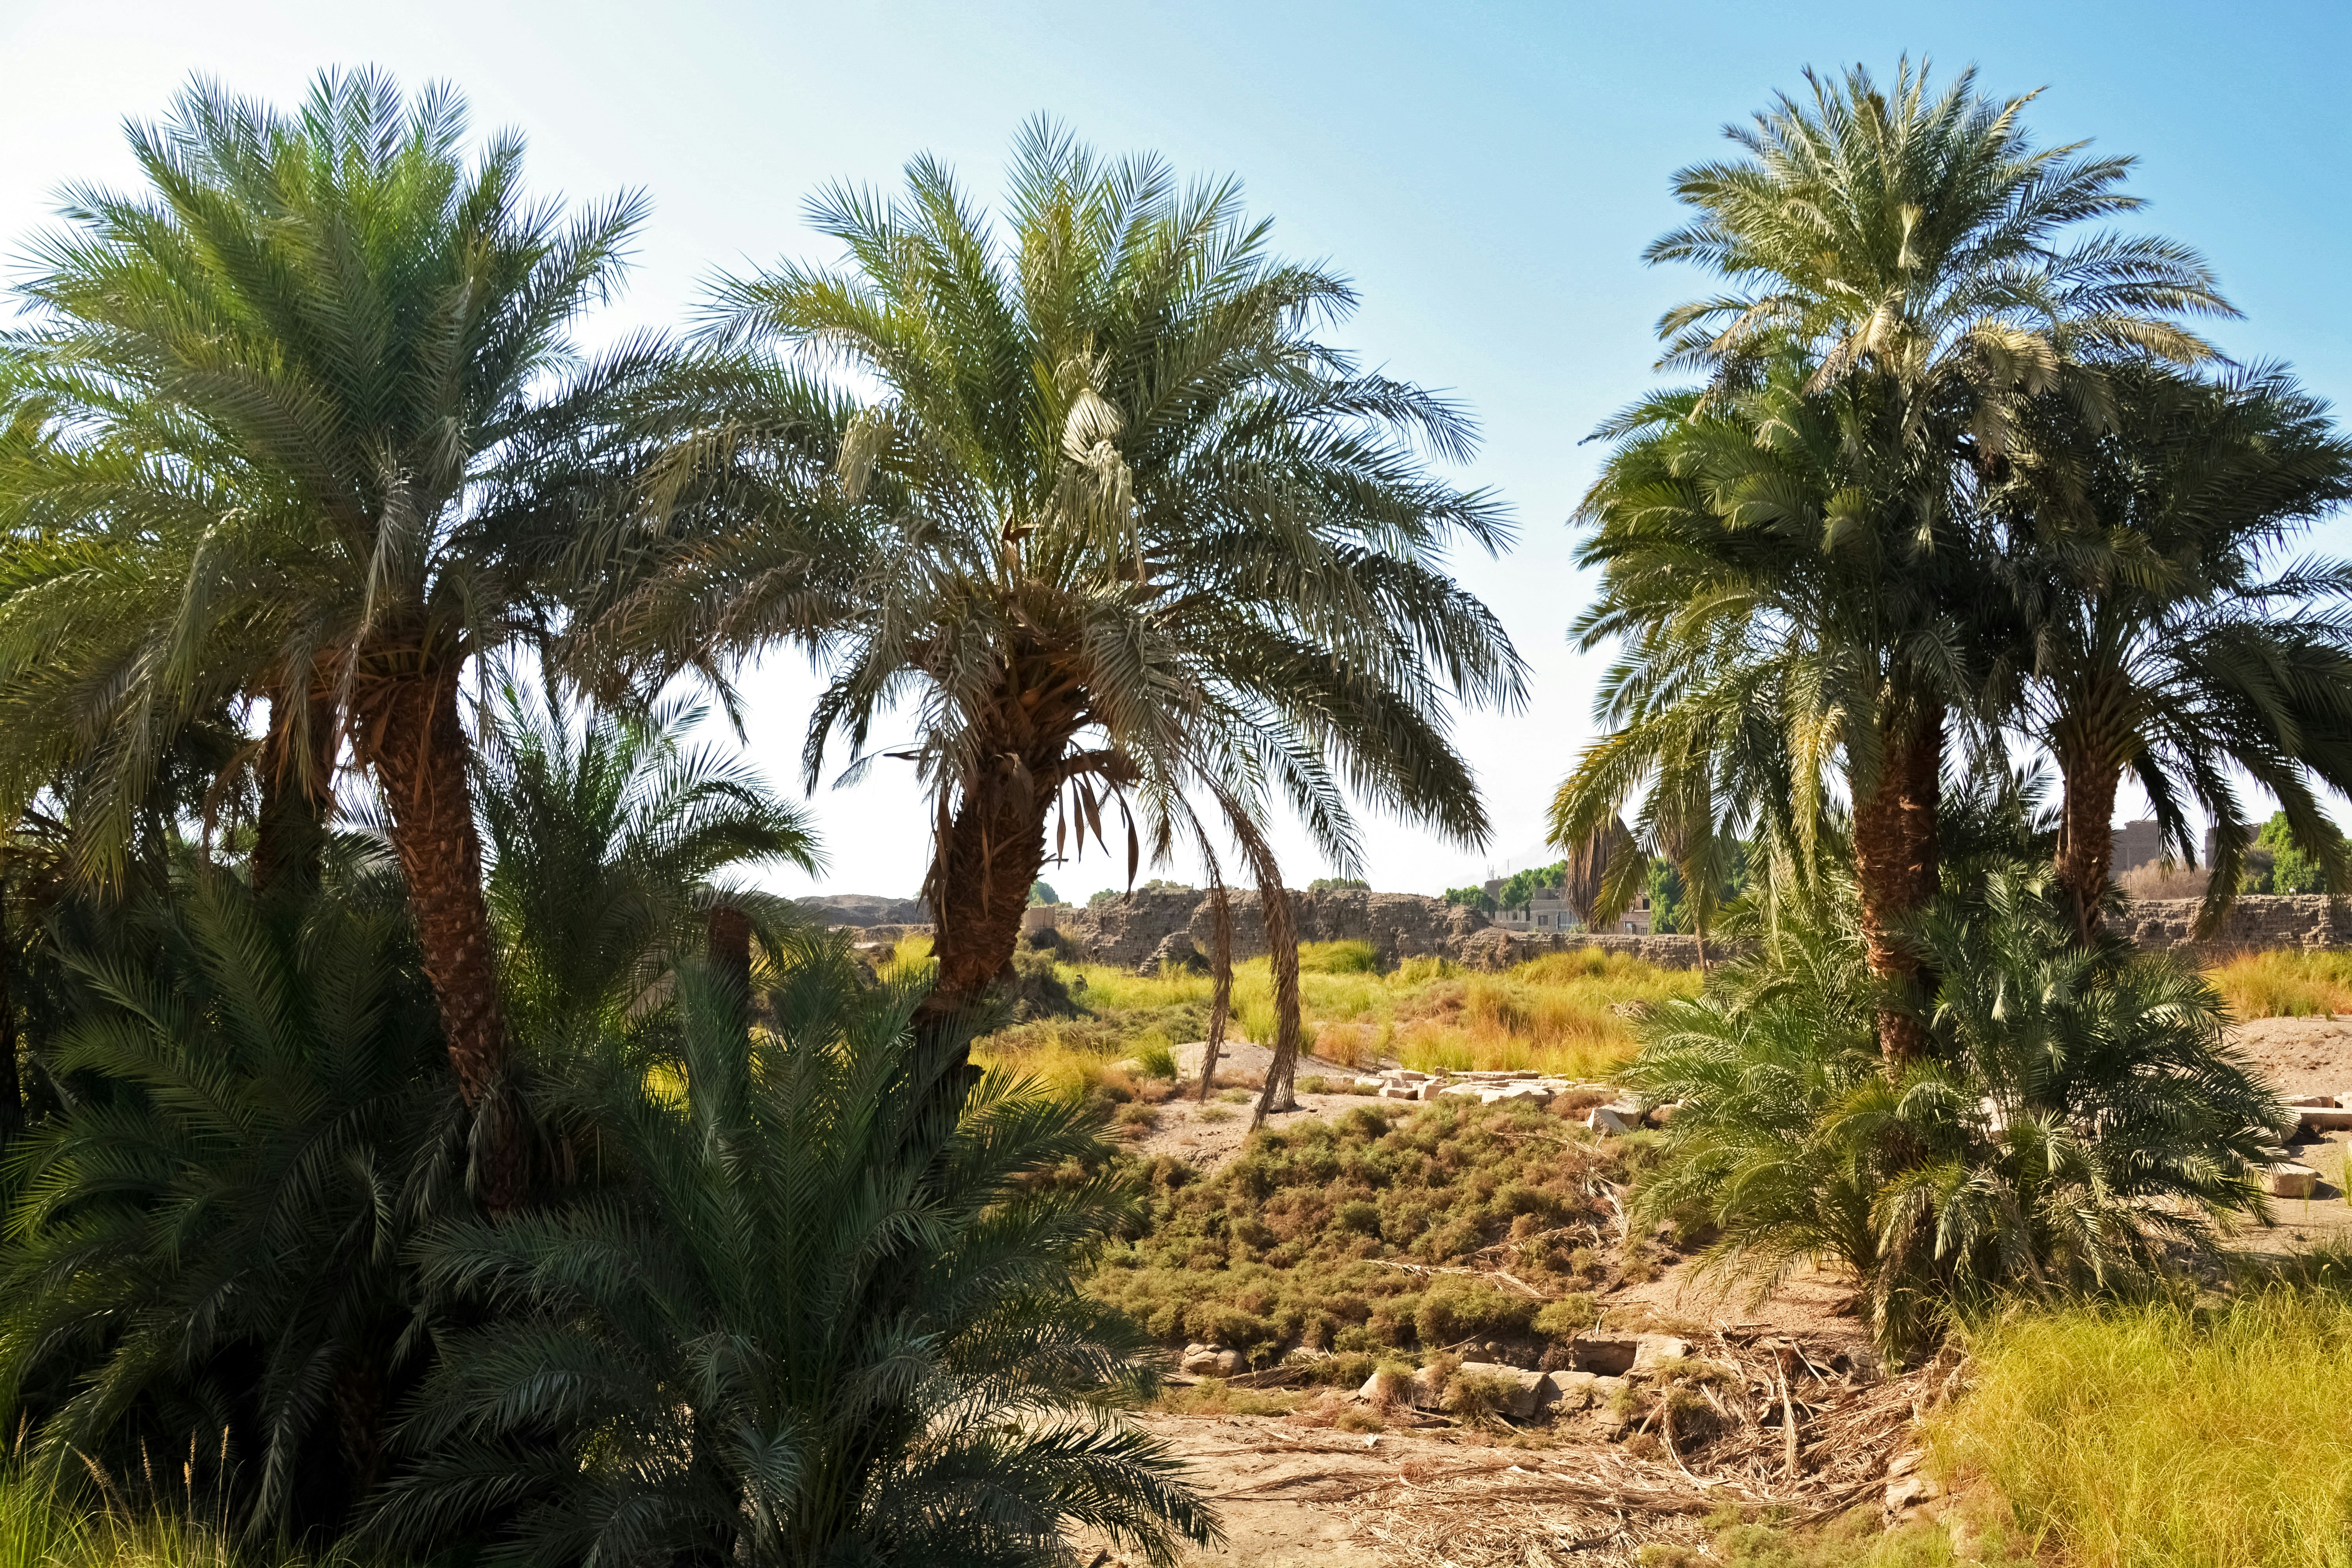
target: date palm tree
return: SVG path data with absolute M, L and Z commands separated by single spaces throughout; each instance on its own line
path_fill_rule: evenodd
M 1902 930 L 1937 889 L 1936 815 L 1953 709 L 1982 684 L 1972 639 L 1954 633 L 1985 595 L 1985 560 L 1968 514 L 1978 485 L 2004 476 L 2027 435 L 2020 413 L 2035 395 L 2063 395 L 2095 409 L 2108 401 L 2107 365 L 2148 359 L 2191 364 L 2212 352 L 2180 319 L 2231 312 L 2200 258 L 2170 241 L 2082 229 L 2139 205 L 2122 187 L 2130 161 L 2032 145 L 2021 118 L 2031 97 L 1990 100 L 1964 71 L 1938 94 L 1906 60 L 1885 89 L 1861 67 L 1833 79 L 1808 73 L 1809 95 L 1787 96 L 1728 134 L 1741 155 L 1682 170 L 1674 184 L 1693 219 L 1648 247 L 1647 260 L 1693 262 L 1722 277 L 1724 290 L 1670 310 L 1661 323 L 1664 366 L 1703 374 L 1702 412 L 1801 363 L 1798 388 L 1840 436 L 1837 451 L 1809 466 L 1815 492 L 1802 501 L 1759 497 L 1780 513 L 1817 515 L 1819 562 L 1780 561 L 1819 579 L 1856 636 L 1853 697 L 1833 730 L 1790 739 L 1804 769 L 1845 756 L 1862 918 L 1874 972 L 1916 994 L 1920 963 Z M 1656 630 L 1650 656 L 1676 659 L 1748 611 L 1745 597 L 1715 598 L 1719 583 L 1642 622 Z M 1585 516 L 1618 531 L 1608 550 L 1639 549 L 1643 498 L 1612 471 L 1586 500 Z M 1927 1044 L 1914 1008 L 1889 1007 L 1882 1027 L 1891 1055 L 1914 1055 Z M 1602 621 L 1624 630 L 1635 620 L 1603 605 Z M 1646 420 L 1622 433 L 1645 437 Z
M 2212 823 L 2214 857 L 2203 917 L 2210 925 L 2233 895 L 2254 829 L 2238 788 L 2240 773 L 2277 799 L 2300 843 L 2314 847 L 2337 891 L 2352 890 L 2352 870 L 2317 796 L 2321 788 L 2352 792 L 2352 563 L 2315 558 L 2278 559 L 2295 534 L 2352 496 L 2352 449 L 2325 408 L 2280 367 L 2256 366 L 2208 382 L 2154 371 L 2116 373 L 2115 415 L 2095 422 L 2063 400 L 2046 399 L 2033 410 L 2040 460 L 2021 464 L 1993 502 L 2011 525 L 2002 570 L 2015 617 L 2018 728 L 2050 752 L 2064 788 L 2057 871 L 2085 937 L 2097 926 L 2113 864 L 2112 816 L 2118 782 L 2129 774 L 2147 795 L 2168 845 L 2191 865 L 2199 856 L 2189 805 Z
M 505 133 L 467 160 L 463 102 L 441 88 L 407 101 L 384 76 L 325 76 L 290 116 L 202 84 L 183 96 L 171 121 L 132 133 L 145 193 L 74 192 L 68 228 L 42 241 L 26 295 L 34 321 L 17 342 L 23 398 L 44 412 L 42 438 L 15 445 L 5 487 L 26 556 L 0 608 L 0 682 L 109 764 L 126 800 L 182 716 L 229 697 L 267 708 L 262 782 L 313 820 L 329 808 L 327 773 L 345 746 L 372 780 L 387 815 L 457 1082 L 469 1107 L 501 1093 L 508 1049 L 483 887 L 460 688 L 469 666 L 545 625 L 585 473 L 620 430 L 625 394 L 665 359 L 659 345 L 637 343 L 584 368 L 568 336 L 575 320 L 613 289 L 643 202 L 627 197 L 569 218 L 520 190 L 521 141 Z M 509 1208 L 523 1190 L 520 1141 L 505 1137 L 483 1173 L 485 1202 Z M 68 665 L 47 657 L 61 638 L 79 657 Z
M 643 714 L 596 711 L 577 717 L 560 701 L 508 689 L 486 744 L 481 810 L 490 863 L 487 895 L 501 946 L 501 974 L 517 1033 L 541 1052 L 572 1049 L 615 1017 L 642 1016 L 667 994 L 680 963 L 705 959 L 714 935 L 740 928 L 746 950 L 724 962 L 748 966 L 753 927 L 778 940 L 804 923 L 791 901 L 741 883 L 744 869 L 780 863 L 815 872 L 824 861 L 803 814 L 775 795 L 740 761 L 686 739 L 705 715 L 700 705 L 671 701 Z
M 1466 458 L 1473 432 L 1463 413 L 1421 388 L 1361 370 L 1317 334 L 1355 302 L 1335 273 L 1276 258 L 1231 182 L 1182 189 L 1157 159 L 1106 162 L 1042 121 L 1019 139 L 1000 234 L 934 160 L 916 159 L 901 198 L 836 187 L 813 202 L 814 222 L 850 251 L 845 269 L 792 267 L 725 283 L 710 308 L 716 334 L 779 353 L 677 457 L 642 547 L 657 563 L 598 616 L 583 657 L 621 662 L 630 647 L 709 668 L 778 642 L 810 649 L 831 677 L 808 728 L 804 765 L 813 786 L 837 735 L 866 767 L 867 741 L 896 704 L 910 711 L 912 760 L 936 803 L 929 881 L 939 973 L 926 1027 L 979 1005 L 1011 961 L 1025 899 L 1049 852 L 1124 823 L 1129 868 L 1232 828 L 1277 931 L 1288 913 L 1264 833 L 1272 799 L 1286 799 L 1343 874 L 1360 859 L 1349 797 L 1483 843 L 1488 821 L 1447 730 L 1448 698 L 1509 705 L 1522 700 L 1523 665 L 1491 613 L 1447 575 L 1444 552 L 1458 540 L 1492 551 L 1509 538 L 1497 500 L 1435 478 L 1423 457 Z M 801 376 L 844 371 L 845 394 Z
M 851 1563 L 1014 1564 L 1063 1561 L 1068 1527 L 1097 1531 L 1156 1564 L 1220 1538 L 1214 1518 L 1163 1443 L 1123 1419 L 1118 1405 L 1150 1387 L 1148 1344 L 1139 1327 L 1071 1287 L 1072 1271 L 1134 1217 L 1135 1192 L 1108 1168 L 1096 1120 L 1036 1085 L 991 1073 L 958 1111 L 925 1086 L 957 1070 L 949 1041 L 918 1039 L 909 1025 L 921 988 L 870 984 L 838 947 L 792 967 L 773 994 L 775 1025 L 747 1038 L 709 977 L 686 973 L 664 1073 L 619 1041 L 598 1076 L 607 1190 L 490 1225 L 477 1219 L 440 1226 L 421 1247 L 425 1279 L 443 1297 L 491 1309 L 440 1336 L 441 1357 L 401 1434 L 417 1457 L 386 1489 L 373 1531 L 408 1556 L 492 1531 L 499 1559 L 523 1564 L 707 1560 L 769 1568 Z

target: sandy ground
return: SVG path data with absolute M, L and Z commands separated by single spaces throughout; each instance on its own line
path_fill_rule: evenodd
M 2283 1095 L 2352 1093 L 2352 1016 L 2274 1018 L 2254 1020 L 2232 1027 L 2230 1037 Z
M 1332 1415 L 1356 1402 L 1336 1391 L 1318 1396 L 1290 1416 L 1146 1415 L 1143 1424 L 1174 1446 L 1221 1512 L 1229 1543 L 1189 1561 L 1243 1568 L 1349 1568 L 1493 1560 L 1505 1531 L 1549 1553 L 1547 1562 L 1632 1563 L 1642 1542 L 1701 1539 L 1696 1521 L 1738 1490 L 1634 1457 L 1582 1417 L 1522 1432 L 1475 1433 L 1432 1417 L 1396 1422 L 1371 1436 L 1335 1430 Z M 1685 1334 L 1695 1347 L 1774 1338 L 1798 1342 L 1814 1360 L 1868 1369 L 1873 1361 L 1845 1280 L 1828 1272 L 1801 1270 L 1764 1294 L 1696 1279 L 1690 1258 L 1676 1258 L 1654 1280 L 1622 1287 L 1604 1299 L 1601 1332 L 1654 1331 Z M 2231 1031 L 2257 1068 L 2285 1095 L 2352 1091 L 2352 1019 L 2262 1019 Z M 2345 1193 L 2352 1132 L 2290 1145 L 2292 1157 L 2320 1171 L 2323 1183 L 2311 1201 L 2274 1201 L 2274 1225 L 2242 1231 L 2237 1244 L 2260 1251 L 2288 1251 L 2327 1239 L 2352 1243 L 2352 1203 Z M 1188 1099 L 1157 1107 L 1158 1124 L 1133 1144 L 1144 1154 L 1171 1154 L 1212 1170 L 1235 1155 L 1246 1140 L 1255 1095 L 1200 1107 Z M 1240 1042 L 1221 1059 L 1220 1084 L 1255 1085 L 1271 1052 Z M 1300 1095 L 1301 1110 L 1269 1119 L 1277 1127 L 1369 1102 L 1355 1095 Z M 1107 1542 L 1088 1542 L 1082 1555 L 1112 1568 L 1127 1560 Z M 1298 1076 L 1354 1077 L 1352 1068 L 1302 1060 Z M 1180 1065 L 1197 1077 L 1200 1047 L 1180 1049 Z

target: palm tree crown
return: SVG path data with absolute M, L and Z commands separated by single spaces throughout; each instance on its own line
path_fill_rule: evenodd
M 467 163 L 463 102 L 444 89 L 406 102 L 385 77 L 325 77 L 293 116 L 201 86 L 184 96 L 173 121 L 132 134 L 148 195 L 75 194 L 70 227 L 41 247 L 21 373 L 50 422 L 15 474 L 18 527 L 40 542 L 0 615 L 0 668 L 11 683 L 47 684 L 75 734 L 121 751 L 120 773 L 135 781 L 147 745 L 182 715 L 225 692 L 269 704 L 265 783 L 327 805 L 325 773 L 346 740 L 373 776 L 388 813 L 459 1081 L 470 1104 L 496 1089 L 505 1040 L 482 898 L 458 683 L 469 664 L 546 619 L 583 470 L 614 431 L 621 394 L 664 357 L 645 342 L 584 369 L 567 337 L 576 315 L 610 291 L 643 203 L 629 197 L 572 218 L 521 194 L 520 138 L 501 134 Z M 49 640 L 89 621 L 119 629 L 84 667 L 63 671 L 42 658 Z M 493 1173 L 493 1203 L 520 1177 Z
M 1660 324 L 1667 365 L 1702 370 L 1708 379 L 1683 416 L 1712 416 L 1758 388 L 1784 385 L 1784 416 L 1748 420 L 1759 451 L 1811 450 L 1801 474 L 1760 458 L 1746 479 L 1698 498 L 1726 522 L 1702 548 L 1721 551 L 1682 596 L 1660 589 L 1695 540 L 1657 538 L 1650 527 L 1654 461 L 1613 465 L 1587 498 L 1584 513 L 1600 526 L 1587 557 L 1612 561 L 1612 583 L 1645 582 L 1637 603 L 1605 597 L 1584 629 L 1633 635 L 1646 692 L 1720 692 L 1719 683 L 1692 680 L 1693 663 L 1720 665 L 1771 611 L 1828 594 L 1841 631 L 1815 652 L 1844 651 L 1848 692 L 1830 705 L 1818 689 L 1792 706 L 1787 751 L 1800 774 L 1843 762 L 1862 909 L 1874 971 L 1915 992 L 1919 963 L 1902 929 L 1937 889 L 1936 821 L 1947 735 L 1955 712 L 1983 731 L 1987 671 L 1971 622 L 1990 598 L 1991 562 L 1976 496 L 2007 476 L 2030 429 L 2021 416 L 2034 396 L 2058 395 L 2095 411 L 2112 402 L 2108 366 L 2148 359 L 2190 363 L 2211 353 L 2177 317 L 2230 312 L 2199 258 L 2172 242 L 2075 230 L 2139 205 L 2119 187 L 2130 163 L 2031 145 L 2021 119 L 2029 99 L 1986 100 L 1965 71 L 1937 96 L 1906 61 L 1887 90 L 1859 67 L 1727 132 L 1746 156 L 1682 170 L 1675 186 L 1695 218 L 1649 247 L 1649 260 L 1698 262 L 1733 286 L 1669 312 Z M 1622 422 L 1617 435 L 1697 447 L 1661 432 L 1674 410 L 1664 401 Z M 1884 1019 L 1889 1050 L 1908 1055 L 1927 1046 L 1915 1016 L 1896 1006 Z M 1812 532 L 1766 558 L 1738 535 L 1761 522 L 1788 542 L 1792 523 Z M 1559 814 L 1563 827 L 1590 826 L 1619 804 L 1593 796 Z M 1812 584 L 1781 593 L 1768 579 L 1781 571 Z
M 1158 161 L 1103 162 L 1042 122 L 1024 134 L 1008 180 L 1009 236 L 1001 243 L 941 165 L 919 158 L 901 199 L 836 188 L 813 204 L 817 226 L 849 247 L 846 271 L 791 267 L 724 285 L 712 309 L 719 331 L 850 374 L 854 399 L 772 372 L 746 387 L 744 408 L 679 459 L 697 479 L 676 493 L 732 503 L 664 515 L 680 541 L 654 579 L 609 612 L 604 625 L 677 657 L 709 658 L 783 638 L 811 647 L 832 676 L 809 728 L 805 762 L 813 783 L 835 732 L 859 753 L 886 709 L 914 705 L 914 759 L 940 803 L 931 896 L 941 969 L 935 1007 L 968 1007 L 1007 963 L 1052 815 L 1097 836 L 1112 800 L 1129 805 L 1129 862 L 1207 835 L 1186 798 L 1198 789 L 1236 833 L 1260 885 L 1280 885 L 1261 833 L 1266 799 L 1286 796 L 1338 865 L 1360 853 L 1347 793 L 1478 843 L 1487 829 L 1468 768 L 1448 741 L 1445 699 L 1517 702 L 1523 667 L 1490 613 L 1444 574 L 1442 552 L 1458 536 L 1491 551 L 1508 538 L 1495 499 L 1433 479 L 1415 448 L 1458 459 L 1472 444 L 1465 417 L 1427 392 L 1360 369 L 1313 334 L 1354 300 L 1339 277 L 1273 258 L 1230 183 L 1181 190 Z M 693 531 L 697 517 L 734 515 L 747 500 L 761 509 L 751 531 Z

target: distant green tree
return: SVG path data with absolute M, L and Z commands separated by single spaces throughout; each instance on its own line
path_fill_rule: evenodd
M 1041 879 L 1033 882 L 1028 902 L 1033 906 L 1055 904 L 1061 901 L 1059 896 L 1050 885 Z
M 2326 862 L 2322 855 L 2306 848 L 2296 839 L 2284 812 L 2273 815 L 2255 837 L 2255 848 L 2270 857 L 2268 871 L 2252 870 L 2246 879 L 2245 890 L 2285 894 L 2314 894 L 2326 891 Z M 2342 853 L 2343 838 L 2341 833 L 2331 833 L 2337 854 Z
M 1567 863 L 1563 860 L 1543 867 L 1532 868 L 1515 873 L 1506 880 L 1496 899 L 1497 905 L 1504 910 L 1528 908 L 1537 891 L 1549 888 L 1560 888 L 1566 884 Z
M 1686 891 L 1682 875 L 1671 860 L 1662 855 L 1651 858 L 1646 882 L 1646 891 L 1650 905 L 1650 931 L 1656 934 L 1682 933 L 1685 925 L 1685 896 Z
M 1361 879 L 1341 878 L 1318 878 L 1310 881 L 1308 888 L 1309 892 L 1318 892 L 1339 890 L 1370 890 L 1370 881 Z
M 1449 905 L 1469 908 L 1483 912 L 1492 912 L 1499 907 L 1496 899 L 1479 885 L 1445 889 L 1443 900 Z

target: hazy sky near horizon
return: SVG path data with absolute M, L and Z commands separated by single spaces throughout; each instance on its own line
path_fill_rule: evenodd
M 1801 70 L 1862 61 L 1886 77 L 1905 51 L 1947 73 L 1973 63 L 1990 92 L 2048 89 L 2028 113 L 2038 138 L 2137 156 L 2132 188 L 2152 204 L 2137 224 L 2202 248 L 2247 319 L 2213 329 L 2233 357 L 2289 360 L 2320 395 L 2352 405 L 2352 342 L 2340 294 L 2352 225 L 2342 194 L 2352 141 L 2341 99 L 2352 12 L 2334 5 L 1748 4 L 1353 5 L 1209 1 L 1184 5 L 892 3 L 826 6 L 730 3 L 401 4 L 8 0 L 0 15 L 11 91 L 0 97 L 0 244 L 14 258 L 70 182 L 130 183 L 121 121 L 159 117 L 192 74 L 286 102 L 321 68 L 382 65 L 411 87 L 446 79 L 470 99 L 476 127 L 525 131 L 532 188 L 577 199 L 642 187 L 655 201 L 627 293 L 597 320 L 594 336 L 683 322 L 712 272 L 834 254 L 806 226 L 803 199 L 837 179 L 890 186 L 913 153 L 939 153 L 986 198 L 1020 122 L 1042 110 L 1105 151 L 1157 150 L 1184 174 L 1238 175 L 1282 254 L 1329 262 L 1356 279 L 1363 307 L 1334 337 L 1390 373 L 1446 390 L 1477 416 L 1486 442 L 1459 479 L 1496 489 L 1516 512 L 1520 542 L 1505 558 L 1460 558 L 1459 575 L 1496 609 L 1534 669 L 1527 712 L 1463 714 L 1457 732 L 1485 789 L 1496 833 L 1483 852 L 1368 816 L 1369 875 L 1378 888 L 1428 891 L 1538 858 L 1545 804 L 1587 736 L 1597 659 L 1574 655 L 1563 634 L 1591 589 L 1572 568 L 1567 517 L 1598 458 L 1583 437 L 1653 382 L 1655 319 L 1706 280 L 1639 261 L 1643 244 L 1675 223 L 1671 172 L 1719 152 L 1721 127 L 1801 84 Z M 814 795 L 835 890 L 910 894 L 924 870 L 927 816 L 902 764 L 883 764 L 858 787 Z M 797 660 L 776 659 L 749 680 L 753 755 L 775 782 L 792 784 L 815 679 Z M 1066 897 L 1116 884 L 1124 867 L 1097 857 L 1045 874 Z M 1327 870 L 1292 831 L 1284 863 L 1295 886 Z M 2340 521 L 2315 542 L 2352 548 Z

